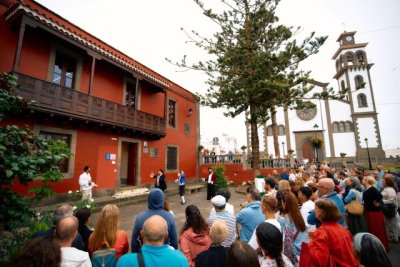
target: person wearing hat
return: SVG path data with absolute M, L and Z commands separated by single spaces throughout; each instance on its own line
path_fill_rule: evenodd
M 225 197 L 221 196 L 222 195 L 217 195 L 211 199 L 211 201 L 214 207 L 216 212 L 213 214 L 211 214 L 207 221 L 208 225 L 210 226 L 217 220 L 224 220 L 228 228 L 228 235 L 226 239 L 222 242 L 222 246 L 226 247 L 230 247 L 231 244 L 235 241 L 237 236 L 236 229 L 236 220 L 235 216 L 230 213 L 226 211 L 225 212 L 226 201 Z

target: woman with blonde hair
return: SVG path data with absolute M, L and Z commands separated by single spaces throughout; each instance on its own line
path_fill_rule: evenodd
M 363 184 L 366 188 L 363 194 L 364 208 L 364 212 L 367 225 L 369 232 L 379 238 L 382 243 L 387 251 L 389 250 L 388 240 L 386 234 L 383 213 L 381 209 L 381 205 L 383 197 L 382 195 L 375 186 L 376 181 L 374 177 L 370 176 L 366 176 L 363 180 Z
M 92 253 L 97 250 L 102 249 L 115 249 L 117 260 L 122 255 L 127 253 L 129 249 L 129 245 L 127 235 L 125 231 L 119 229 L 121 219 L 119 210 L 117 206 L 113 204 L 109 204 L 104 206 L 98 219 L 94 230 L 89 239 L 89 252 Z
M 290 183 L 286 180 L 280 180 L 278 184 L 278 189 L 284 191 L 290 191 L 291 189 Z

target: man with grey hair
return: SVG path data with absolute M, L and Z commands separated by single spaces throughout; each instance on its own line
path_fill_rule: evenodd
M 345 221 L 346 215 L 345 208 L 342 200 L 337 194 L 335 190 L 335 184 L 332 178 L 323 178 L 318 181 L 317 185 L 318 191 L 318 195 L 320 198 L 324 198 L 328 199 L 334 203 L 337 207 L 339 211 L 342 215 L 342 218 L 337 222 L 343 226 L 345 225 Z M 315 215 L 315 211 L 313 209 L 307 219 L 307 223 L 311 225 L 317 225 L 317 228 L 318 227 L 320 223 L 317 219 Z
M 71 246 L 73 241 L 76 237 L 78 233 L 78 228 L 79 224 L 77 218 L 73 216 L 68 216 L 61 219 L 57 224 L 55 232 L 55 238 L 58 244 L 60 245 L 62 258 L 61 263 L 61 267 L 77 266 L 88 267 L 92 266 L 88 252 L 81 251 Z
M 117 267 L 140 266 L 139 261 L 140 260 L 144 262 L 146 266 L 159 266 L 182 267 L 188 267 L 189 265 L 185 256 L 180 251 L 175 249 L 164 242 L 168 237 L 168 225 L 166 220 L 159 215 L 153 215 L 146 219 L 140 232 L 141 237 L 143 241 L 143 245 L 141 248 L 141 252 L 137 253 L 129 253 L 122 256 L 117 263 Z
M 197 267 L 224 267 L 226 263 L 226 257 L 228 248 L 222 246 L 222 242 L 227 238 L 228 234 L 228 228 L 224 220 L 216 220 L 212 225 L 210 229 L 210 235 L 212 242 L 212 244 L 208 250 L 202 252 L 196 256 L 196 260 L 195 265 Z
M 67 204 L 63 204 L 55 209 L 53 213 L 52 220 L 53 226 L 48 229 L 48 230 L 36 232 L 33 236 L 33 238 L 37 237 L 44 236 L 54 237 L 54 232 L 58 224 L 63 218 L 68 217 L 73 215 L 73 207 Z M 73 241 L 72 243 L 72 247 L 85 251 L 85 245 L 79 233 L 78 233 L 76 237 Z

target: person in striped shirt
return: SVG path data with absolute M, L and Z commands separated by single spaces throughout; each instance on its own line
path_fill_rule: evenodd
M 217 220 L 224 220 L 228 228 L 228 235 L 224 242 L 223 241 L 222 246 L 226 247 L 230 247 L 231 244 L 235 241 L 237 236 L 236 225 L 236 220 L 235 216 L 225 210 L 226 203 L 226 199 L 222 196 L 221 195 L 217 195 L 211 199 L 211 201 L 214 207 L 216 212 L 213 214 L 211 214 L 207 221 L 210 226 Z

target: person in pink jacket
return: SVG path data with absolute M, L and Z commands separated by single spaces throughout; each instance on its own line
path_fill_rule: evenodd
M 180 249 L 187 259 L 190 267 L 195 267 L 195 262 L 196 256 L 200 253 L 206 250 L 210 247 L 211 243 L 211 239 L 209 235 L 209 229 L 207 224 L 205 220 L 202 216 L 197 206 L 190 205 L 185 208 L 186 221 L 180 235 Z

